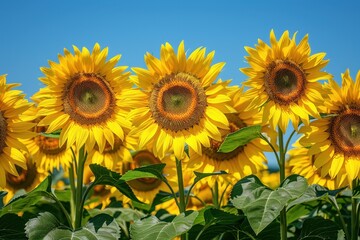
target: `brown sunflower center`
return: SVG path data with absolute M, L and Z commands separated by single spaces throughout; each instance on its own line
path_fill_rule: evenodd
M 115 95 L 111 87 L 104 77 L 93 73 L 79 73 L 70 79 L 63 94 L 64 110 L 65 113 L 69 114 L 72 119 L 80 124 L 85 125 L 99 124 L 110 118 L 114 111 L 115 101 Z
M 6 142 L 7 125 L 6 119 L 3 116 L 2 112 L 0 110 L 0 153 L 1 153 L 3 149 L 6 145 L 5 140 Z
M 237 155 L 243 151 L 243 146 L 241 146 L 237 148 L 230 152 L 226 153 L 218 152 L 219 149 L 223 141 L 221 142 L 211 139 L 210 142 L 210 147 L 208 148 L 204 148 L 202 152 L 210 158 L 219 161 L 224 161 L 232 159 L 237 156 Z M 228 132 L 231 133 L 241 129 L 242 128 L 248 126 L 235 114 L 226 114 L 226 116 L 229 122 L 230 131 Z M 226 136 L 223 136 L 224 140 Z
M 199 123 L 205 112 L 206 104 L 207 106 L 205 90 L 201 87 L 199 79 L 185 73 L 178 73 L 166 76 L 155 85 L 150 97 L 150 101 L 149 105 L 154 118 L 159 125 L 164 128 L 175 132 L 188 129 Z
M 346 155 L 356 155 L 360 154 L 360 109 L 347 109 L 332 120 L 330 130 L 330 135 L 331 139 L 335 146 L 337 151 L 343 152 Z
M 6 174 L 6 178 L 7 186 L 10 187 L 15 190 L 23 189 L 27 189 L 28 188 L 33 184 L 38 173 L 37 172 L 35 164 L 31 164 L 27 163 L 27 170 L 25 170 L 17 166 L 16 167 L 17 173 L 18 171 L 19 176 L 15 176 L 9 173 Z
M 47 155 L 56 155 L 62 152 L 66 149 L 66 145 L 64 145 L 61 147 L 59 147 L 59 139 L 56 138 L 46 137 L 42 135 L 37 135 L 34 139 L 35 142 L 39 148 L 41 152 Z M 39 126 L 35 128 L 35 130 L 37 133 L 46 132 L 46 127 Z
M 268 69 L 265 74 L 265 87 L 266 91 L 270 98 L 272 100 L 279 104 L 283 105 L 287 105 L 298 100 L 304 94 L 306 82 L 306 77 L 304 71 L 297 64 L 287 60 L 277 60 L 269 65 Z
M 158 158 L 156 158 L 151 152 L 145 151 L 138 151 L 133 157 L 133 161 L 125 170 L 125 172 L 128 168 L 130 170 L 143 166 L 162 163 L 161 162 Z M 127 182 L 130 186 L 136 190 L 147 192 L 145 191 L 150 191 L 157 188 L 161 183 L 161 180 L 154 178 L 141 178 L 133 180 Z

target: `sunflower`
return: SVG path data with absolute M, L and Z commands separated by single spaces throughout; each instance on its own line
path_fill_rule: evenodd
M 220 146 L 225 138 L 229 133 L 234 132 L 248 126 L 257 125 L 262 124 L 262 111 L 256 108 L 250 108 L 248 107 L 251 101 L 246 92 L 240 87 L 230 95 L 232 100 L 233 106 L 237 113 L 226 114 L 230 126 L 229 130 L 221 130 L 222 136 L 220 141 L 214 140 L 210 140 L 210 147 L 203 147 L 201 155 L 190 149 L 189 153 L 190 159 L 188 166 L 199 172 L 209 173 L 222 170 L 227 172 L 229 174 L 210 177 L 205 179 L 209 184 L 212 188 L 216 180 L 221 185 L 235 182 L 248 175 L 255 174 L 260 170 L 265 168 L 266 158 L 263 152 L 271 150 L 268 144 L 261 138 L 256 138 L 245 145 L 239 147 L 228 153 L 224 153 L 218 152 Z M 267 135 L 272 137 L 272 139 L 276 139 L 276 132 L 270 129 L 267 125 L 262 125 L 262 131 L 267 133 Z
M 59 170 L 61 166 L 66 170 L 69 166 L 72 160 L 72 153 L 70 149 L 66 149 L 65 145 L 60 148 L 58 138 L 50 137 L 43 135 L 47 128 L 43 126 L 34 126 L 33 130 L 37 135 L 30 139 L 22 142 L 26 145 L 33 160 L 39 168 L 43 169 L 46 172 L 51 172 L 55 169 Z M 22 118 L 30 121 L 36 124 L 40 121 L 40 118 L 37 118 L 36 115 L 38 109 L 34 106 L 29 109 L 23 114 Z
M 64 56 L 59 55 L 59 63 L 49 62 L 50 68 L 41 67 L 41 70 L 46 76 L 39 79 L 47 86 L 37 93 L 36 97 L 42 100 L 38 104 L 39 109 L 38 116 L 43 117 L 38 125 L 47 127 L 48 133 L 61 129 L 59 144 L 60 149 L 66 143 L 67 149 L 74 145 L 78 149 L 85 145 L 85 150 L 89 152 L 97 145 L 100 153 L 104 152 L 107 142 L 113 149 L 117 138 L 122 141 L 124 140 L 124 129 L 130 129 L 131 123 L 124 117 L 131 106 L 126 102 L 127 96 L 125 96 L 126 91 L 131 88 L 132 84 L 128 81 L 129 72 L 124 72 L 127 67 L 123 66 L 115 67 L 120 58 L 120 54 L 107 61 L 108 48 L 101 50 L 99 44 L 95 44 L 91 54 L 87 48 L 81 50 L 74 46 L 74 55 L 70 53 L 66 48 L 64 51 Z
M 342 169 L 340 174 L 337 175 L 336 178 L 331 178 L 326 170 L 326 168 L 322 168 L 318 169 L 314 164 L 315 159 L 317 155 L 309 155 L 309 149 L 304 147 L 300 143 L 296 142 L 293 149 L 288 152 L 289 158 L 287 163 L 287 167 L 292 174 L 298 174 L 305 177 L 308 181 L 309 184 L 318 184 L 322 186 L 326 187 L 331 190 L 338 189 L 347 185 L 348 183 L 346 177 L 346 172 Z
M 325 102 L 327 110 L 328 116 L 311 122 L 309 126 L 304 126 L 299 130 L 306 135 L 299 142 L 306 147 L 310 147 L 309 154 L 314 156 L 314 165 L 317 169 L 321 169 L 322 175 L 327 174 L 333 179 L 341 177 L 344 174 L 342 170 L 344 167 L 350 186 L 354 179 L 359 178 L 360 174 L 360 83 L 360 71 L 358 72 L 355 83 L 350 75 L 349 69 L 342 76 L 342 86 L 340 87 L 334 80 L 330 80 L 328 87 L 330 90 L 329 98 Z
M 5 190 L 8 192 L 4 200 L 4 204 L 7 204 L 14 196 L 19 190 L 24 190 L 28 192 L 34 189 L 38 184 L 44 180 L 47 175 L 46 172 L 36 166 L 32 159 L 30 155 L 26 153 L 24 153 L 26 160 L 26 166 L 27 164 L 26 170 L 18 167 L 16 167 L 18 174 L 14 175 L 10 173 L 6 173 L 6 186 Z
M 253 105 L 264 108 L 263 122 L 270 122 L 271 127 L 275 130 L 278 125 L 284 133 L 286 130 L 290 119 L 295 129 L 298 129 L 298 125 L 301 120 L 305 125 L 309 124 L 309 115 L 320 119 L 319 108 L 324 102 L 322 95 L 323 90 L 319 80 L 327 80 L 332 76 L 327 73 L 320 70 L 327 65 L 328 60 L 323 60 L 326 53 L 319 53 L 312 55 L 308 41 L 308 34 L 303 38 L 297 46 L 295 38 L 296 34 L 290 39 L 288 31 L 285 31 L 279 40 L 277 41 L 273 30 L 270 34 L 271 47 L 259 39 L 256 48 L 244 47 L 250 56 L 245 57 L 251 67 L 239 69 L 250 78 L 243 84 L 251 88 L 250 92 L 254 100 Z
M 114 142 L 114 146 L 112 147 L 107 143 L 102 153 L 101 154 L 97 145 L 95 147 L 89 154 L 88 158 L 91 159 L 92 163 L 102 165 L 111 170 L 115 169 L 119 162 L 131 162 L 132 158 L 130 150 L 133 150 L 137 143 L 135 138 L 127 135 L 129 131 L 126 129 L 124 129 L 125 136 L 123 141 L 119 137 L 115 136 Z
M 170 185 L 171 185 L 175 192 L 177 192 L 177 188 L 176 167 L 175 162 L 174 155 L 168 155 L 161 159 L 157 158 L 153 153 L 147 150 L 136 151 L 133 156 L 132 163 L 120 162 L 119 166 L 119 170 L 123 175 L 127 170 L 132 170 L 139 167 L 147 165 L 165 163 L 166 165 L 163 171 L 163 173 L 166 177 Z M 151 178 L 141 178 L 133 180 L 127 182 L 139 200 L 147 204 L 151 204 L 157 193 L 161 191 L 170 192 L 170 191 L 167 185 L 159 179 Z M 129 198 L 124 197 L 124 205 L 130 202 Z
M 21 151 L 22 150 L 26 152 L 27 148 L 20 140 L 28 139 L 34 136 L 30 129 L 36 124 L 23 120 L 21 116 L 31 105 L 24 97 L 21 91 L 11 89 L 19 84 L 6 84 L 6 78 L 4 74 L 0 78 L 0 160 L 0 189 L 6 186 L 6 173 L 9 173 L 15 176 L 18 176 L 18 174 L 16 166 L 25 169 L 27 168 L 26 159 Z
M 223 62 L 211 65 L 214 56 L 214 52 L 206 54 L 206 48 L 198 48 L 187 58 L 185 52 L 184 43 L 180 42 L 177 55 L 169 43 L 161 46 L 160 60 L 149 53 L 145 54 L 145 62 L 148 69 L 132 68 L 136 75 L 129 78 L 139 87 L 137 94 L 138 98 L 134 99 L 133 106 L 137 108 L 131 114 L 135 128 L 131 133 L 139 134 L 139 149 L 152 148 L 155 155 L 161 158 L 168 152 L 173 152 L 178 159 L 184 158 L 184 149 L 185 143 L 196 152 L 201 153 L 201 146 L 210 147 L 210 138 L 220 141 L 221 137 L 220 129 L 228 129 L 228 121 L 224 114 L 233 111 L 230 105 L 230 99 L 227 95 L 227 82 L 212 84 L 224 66 Z

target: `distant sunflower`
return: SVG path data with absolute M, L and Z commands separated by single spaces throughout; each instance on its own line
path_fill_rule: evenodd
M 251 67 L 239 69 L 250 78 L 244 84 L 249 87 L 254 100 L 253 104 L 264 107 L 263 122 L 270 122 L 271 127 L 275 130 L 278 125 L 284 133 L 287 128 L 290 119 L 296 130 L 300 120 L 307 125 L 309 122 L 309 115 L 314 117 L 319 118 L 319 106 L 323 105 L 322 88 L 319 80 L 325 80 L 330 78 L 329 74 L 320 70 L 327 65 L 328 60 L 323 60 L 325 53 L 319 53 L 312 55 L 308 41 L 308 34 L 303 38 L 297 46 L 295 39 L 296 33 L 291 40 L 286 30 L 277 42 L 274 31 L 270 31 L 270 46 L 259 39 L 256 48 L 245 47 L 250 56 L 245 57 Z
M 40 182 L 44 180 L 47 175 L 47 173 L 41 169 L 37 167 L 35 163 L 32 160 L 30 155 L 25 153 L 27 169 L 26 170 L 21 168 L 17 167 L 16 168 L 18 175 L 13 175 L 10 173 L 6 173 L 6 186 L 5 190 L 8 192 L 4 200 L 4 204 L 7 204 L 14 196 L 19 190 L 24 190 L 28 192 L 34 189 Z
M 38 116 L 45 117 L 39 122 L 39 126 L 48 126 L 47 131 L 50 133 L 55 131 L 61 129 L 59 144 L 60 148 L 66 143 L 67 148 L 75 145 L 77 150 L 85 145 L 85 149 L 89 152 L 96 144 L 102 154 L 107 143 L 113 148 L 117 137 L 122 141 L 124 138 L 124 129 L 131 127 L 131 124 L 124 116 L 131 106 L 126 102 L 127 96 L 125 97 L 124 93 L 131 88 L 131 84 L 128 80 L 129 72 L 124 72 L 127 67 L 123 66 L 115 67 L 120 58 L 120 54 L 107 61 L 108 48 L 101 50 L 99 44 L 96 43 L 91 54 L 87 48 L 81 50 L 74 46 L 74 55 L 70 53 L 66 48 L 64 51 L 64 56 L 59 55 L 59 63 L 49 62 L 50 68 L 40 68 L 45 75 L 45 77 L 39 79 L 47 86 L 39 91 L 36 97 L 40 99 Z
M 329 116 L 311 122 L 309 126 L 304 126 L 299 130 L 306 135 L 300 141 L 302 145 L 310 147 L 309 154 L 314 156 L 314 165 L 317 169 L 321 168 L 321 172 L 328 173 L 331 179 L 337 178 L 344 173 L 341 172 L 344 167 L 350 184 L 355 179 L 360 177 L 360 87 L 360 71 L 358 72 L 355 83 L 352 79 L 348 69 L 342 76 L 342 86 L 340 87 L 334 80 L 330 80 L 328 87 L 330 91 L 329 97 L 325 102 Z
M 255 174 L 260 170 L 265 168 L 266 158 L 263 152 L 266 151 L 272 151 L 264 140 L 257 138 L 244 145 L 237 148 L 231 152 L 227 153 L 218 152 L 220 146 L 225 138 L 229 133 L 234 132 L 248 126 L 261 125 L 262 112 L 255 108 L 248 108 L 251 101 L 243 91 L 243 89 L 237 89 L 231 96 L 233 106 L 237 113 L 226 114 L 230 126 L 229 130 L 221 130 L 222 138 L 220 141 L 214 140 L 210 140 L 210 146 L 202 148 L 202 155 L 198 154 L 191 149 L 189 150 L 190 156 L 189 167 L 201 172 L 209 173 L 222 170 L 227 172 L 229 174 L 211 177 L 205 179 L 212 188 L 216 179 L 221 185 L 230 182 L 234 183 L 247 175 Z M 262 131 L 265 132 L 274 139 L 276 139 L 276 132 L 270 129 L 267 125 L 263 125 Z
M 113 148 L 108 142 L 106 145 L 102 153 L 100 152 L 97 143 L 93 150 L 89 152 L 88 159 L 91 159 L 92 163 L 102 165 L 109 169 L 113 170 L 120 162 L 132 162 L 132 157 L 130 151 L 134 149 L 137 144 L 136 139 L 128 135 L 128 129 L 124 129 L 125 136 L 123 140 L 116 136 L 115 136 L 114 140 L 114 144 Z
M 184 158 L 184 148 L 185 144 L 195 151 L 201 154 L 201 146 L 210 147 L 210 138 L 220 141 L 221 137 L 220 129 L 228 129 L 228 121 L 224 114 L 233 111 L 230 105 L 230 99 L 227 95 L 227 86 L 228 82 L 212 84 L 216 79 L 225 64 L 222 62 L 211 65 L 214 56 L 214 52 L 205 55 L 206 48 L 198 48 L 186 58 L 184 43 L 181 41 L 176 55 L 170 43 L 161 46 L 160 59 L 156 58 L 148 52 L 145 56 L 145 63 L 149 69 L 133 68 L 136 75 L 129 78 L 138 86 L 138 99 L 132 103 L 136 108 L 131 114 L 135 128 L 132 133 L 139 134 L 139 149 L 149 148 L 153 150 L 154 154 L 162 158 L 166 153 L 174 151 L 176 157 L 180 159 Z
M 177 191 L 176 170 L 175 160 L 173 155 L 168 155 L 161 159 L 154 156 L 154 154 L 146 150 L 136 152 L 133 156 L 133 159 L 131 163 L 121 162 L 119 166 L 122 174 L 129 170 L 132 170 L 139 167 L 147 165 L 165 163 L 166 165 L 163 172 L 170 184 L 173 188 L 175 192 Z M 132 180 L 127 182 L 139 200 L 150 205 L 158 192 L 159 193 L 161 191 L 170 192 L 169 188 L 165 183 L 158 179 L 152 178 L 139 178 L 141 179 Z M 125 198 L 124 202 L 125 204 L 129 202 L 129 199 Z
M 318 184 L 322 186 L 326 187 L 331 190 L 338 189 L 348 185 L 348 182 L 346 178 L 346 173 L 344 168 L 341 169 L 339 174 L 334 178 L 331 178 L 329 175 L 328 168 L 317 168 L 314 164 L 315 158 L 316 160 L 316 155 L 309 155 L 309 149 L 302 146 L 297 142 L 296 142 L 293 149 L 291 149 L 288 153 L 290 157 L 287 163 L 287 166 L 291 174 L 298 174 L 305 177 L 308 180 L 309 184 Z
M 46 172 L 51 172 L 55 169 L 59 170 L 61 166 L 66 170 L 69 166 L 72 160 L 72 153 L 70 149 L 66 149 L 65 145 L 61 147 L 59 145 L 59 139 L 57 138 L 44 136 L 42 133 L 46 132 L 46 127 L 42 126 L 37 126 L 32 129 L 37 135 L 27 141 L 23 141 L 25 145 L 26 145 L 33 160 L 39 168 L 43 169 Z M 36 124 L 39 122 L 40 118 L 36 118 L 37 109 L 36 107 L 32 107 L 24 113 L 23 118 L 26 118 Z
M 11 89 L 19 84 L 6 84 L 6 78 L 3 74 L 0 78 L 0 160 L 0 189 L 6 186 L 6 172 L 18 177 L 17 166 L 24 169 L 27 169 L 26 160 L 22 151 L 27 151 L 26 147 L 20 140 L 28 139 L 34 136 L 35 134 L 31 132 L 31 128 L 36 124 L 21 119 L 21 114 L 32 106 L 25 98 L 21 91 Z

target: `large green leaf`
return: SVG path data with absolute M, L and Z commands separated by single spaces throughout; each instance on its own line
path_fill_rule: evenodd
M 292 175 L 285 179 L 281 186 L 277 190 L 272 190 L 263 185 L 259 179 L 256 176 L 252 175 L 242 179 L 236 183 L 231 194 L 231 201 L 235 207 L 242 210 L 246 216 L 252 228 L 256 234 L 258 234 L 275 219 L 279 216 L 281 210 L 292 200 L 299 198 L 304 193 L 307 188 L 307 181 L 303 177 L 296 175 Z
M 56 217 L 52 214 L 48 212 L 40 213 L 38 217 L 31 219 L 26 223 L 25 229 L 27 237 L 31 240 L 43 239 L 47 240 L 56 239 L 71 239 L 76 240 L 80 239 L 95 240 L 105 239 L 106 240 L 115 240 L 119 239 L 120 235 L 120 229 L 117 223 L 110 216 L 105 214 L 99 215 L 92 219 L 83 227 L 74 231 L 61 224 Z
M 236 226 L 239 226 L 240 221 L 244 219 L 244 216 L 235 215 L 218 209 L 208 208 L 204 211 L 199 212 L 203 215 L 204 222 L 200 220 L 198 216 L 194 223 L 203 223 L 202 225 L 198 224 L 196 227 L 191 229 L 189 233 L 189 239 L 212 239 L 226 232 L 236 231 Z
M 337 194 L 343 190 L 345 189 L 343 188 L 335 190 L 329 190 L 319 185 L 315 184 L 309 186 L 308 187 L 302 196 L 288 204 L 287 208 L 289 209 L 294 206 L 300 204 L 318 200 L 323 200 L 328 201 L 332 203 L 336 202 L 335 198 Z
M 220 152 L 227 153 L 232 151 L 241 146 L 243 146 L 254 139 L 259 138 L 261 135 L 261 126 L 259 125 L 255 125 L 251 126 L 245 127 L 235 132 L 228 134 L 221 145 L 217 152 Z
M 305 220 L 299 239 L 300 240 L 311 240 L 315 239 L 322 240 L 336 240 L 345 239 L 345 235 L 343 231 L 339 227 L 336 223 L 330 220 L 324 219 L 321 217 L 315 217 L 313 218 L 309 218 Z
M 172 239 L 185 233 L 192 227 L 195 220 L 199 212 L 193 212 L 187 216 L 183 213 L 175 217 L 172 222 L 166 222 L 160 221 L 156 216 L 151 216 L 142 220 L 135 221 L 130 228 L 130 234 L 132 239 L 141 240 L 165 240 Z
M 16 213 L 25 211 L 33 208 L 35 204 L 41 200 L 42 201 L 46 201 L 46 199 L 50 200 L 55 197 L 54 196 L 51 192 L 51 176 L 49 176 L 42 181 L 37 187 L 30 192 L 13 199 L 7 205 L 2 208 L 0 212 L 0 216 L 1 216 L 7 213 Z
M 121 179 L 122 176 L 118 173 L 110 170 L 104 167 L 97 164 L 90 164 L 90 167 L 95 177 L 94 183 L 93 181 L 92 186 L 99 185 L 108 185 L 116 187 L 119 191 L 132 200 L 138 202 L 140 202 L 134 194 L 130 187 L 129 186 L 125 181 Z
M 24 231 L 25 223 L 23 219 L 17 215 L 15 214 L 4 214 L 0 219 L 0 239 L 14 240 L 18 240 L 27 239 Z

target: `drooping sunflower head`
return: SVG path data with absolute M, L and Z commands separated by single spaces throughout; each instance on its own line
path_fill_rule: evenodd
M 185 52 L 184 43 L 180 42 L 177 54 L 169 43 L 161 46 L 160 60 L 149 53 L 145 54 L 145 62 L 148 69 L 132 68 L 136 75 L 129 78 L 139 87 L 137 94 L 139 99 L 132 104 L 138 108 L 131 113 L 136 129 L 131 134 L 139 134 L 139 149 L 152 148 L 155 154 L 161 158 L 167 153 L 174 151 L 177 158 L 183 158 L 184 145 L 187 144 L 197 152 L 201 152 L 201 145 L 210 146 L 209 137 L 218 140 L 222 137 L 218 128 L 227 129 L 229 124 L 224 114 L 233 111 L 230 103 L 230 99 L 227 95 L 229 81 L 213 83 L 224 66 L 224 62 L 211 65 L 214 56 L 214 52 L 205 55 L 206 48 L 198 48 L 187 58 Z M 160 136 L 155 138 L 152 136 Z
M 87 48 L 81 50 L 74 46 L 74 54 L 70 53 L 66 48 L 63 56 L 59 55 L 59 63 L 49 62 L 50 68 L 40 68 L 45 75 L 45 77 L 39 79 L 47 86 L 35 96 L 40 100 L 38 115 L 44 118 L 39 122 L 39 126 L 48 126 L 47 132 L 52 132 L 61 129 L 59 141 L 60 147 L 66 143 L 68 148 L 75 144 L 78 150 L 85 144 L 86 150 L 91 150 L 97 144 L 101 153 L 107 144 L 114 147 L 116 137 L 123 141 L 124 137 L 124 129 L 130 129 L 131 123 L 124 117 L 126 112 L 132 107 L 127 101 L 128 98 L 127 91 L 131 89 L 131 84 L 128 80 L 129 72 L 125 72 L 126 66 L 115 66 L 120 58 L 120 54 L 107 61 L 108 48 L 101 50 L 99 44 L 95 44 L 91 54 Z
M 9 173 L 15 176 L 19 176 L 15 166 L 25 169 L 27 169 L 26 160 L 22 151 L 26 152 L 27 150 L 26 146 L 21 142 L 34 136 L 35 134 L 31 132 L 31 128 L 36 125 L 28 121 L 21 116 L 25 111 L 31 107 L 31 104 L 25 99 L 21 91 L 17 90 L 13 90 L 11 89 L 19 84 L 7 84 L 5 74 L 0 77 L 0 160 L 0 189 L 6 186 L 6 174 Z
M 245 47 L 250 56 L 245 57 L 251 67 L 239 69 L 250 78 L 244 84 L 251 88 L 251 92 L 254 99 L 253 104 L 258 107 L 263 106 L 264 108 L 263 122 L 269 122 L 274 130 L 278 125 L 284 133 L 287 129 L 289 118 L 296 130 L 300 120 L 306 124 L 309 124 L 309 115 L 315 117 L 319 118 L 319 107 L 324 104 L 323 95 L 324 90 L 321 86 L 319 80 L 328 80 L 331 76 L 327 73 L 320 70 L 327 65 L 328 60 L 324 60 L 325 53 L 317 53 L 312 56 L 307 34 L 297 45 L 295 40 L 296 34 L 291 38 L 286 30 L 278 41 L 273 31 L 270 32 L 270 46 L 265 43 L 261 40 L 258 40 L 258 44 L 255 48 Z
M 309 153 L 316 156 L 314 163 L 317 168 L 322 168 L 329 173 L 330 178 L 334 178 L 341 173 L 341 169 L 345 168 L 350 185 L 353 179 L 359 178 L 360 174 L 360 86 L 360 71 L 358 72 L 355 83 L 352 79 L 348 70 L 342 75 L 342 86 L 340 87 L 335 81 L 331 80 L 329 84 L 330 93 L 326 103 L 327 111 L 330 115 L 325 118 L 316 120 L 311 123 L 309 127 L 304 127 L 300 130 L 306 135 L 301 140 L 302 144 L 310 147 Z

